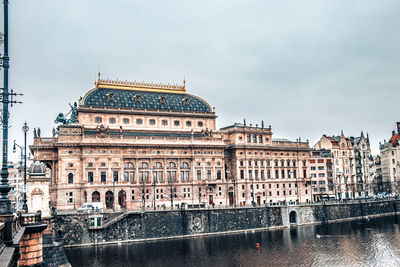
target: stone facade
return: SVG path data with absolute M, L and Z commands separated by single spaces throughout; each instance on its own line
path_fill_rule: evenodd
M 272 134 L 271 127 L 264 128 L 263 122 L 260 127 L 257 126 L 247 125 L 245 121 L 242 125 L 238 123 L 221 129 L 226 147 L 225 152 L 226 156 L 225 161 L 228 171 L 226 177 L 230 183 L 228 187 L 229 200 L 229 204 L 243 205 L 254 202 L 259 205 L 268 203 L 289 202 L 305 203 L 311 201 L 311 184 L 309 168 L 309 164 L 310 150 L 308 142 L 302 142 L 298 140 L 294 142 L 286 139 L 273 139 Z
M 57 122 L 64 122 L 53 133 L 53 137 L 41 137 L 40 130 L 34 132 L 34 143 L 30 148 L 36 159 L 45 163 L 49 171 L 51 206 L 60 209 L 75 209 L 87 202 L 102 202 L 105 209 L 129 209 L 152 208 L 156 209 L 175 208 L 185 205 L 192 206 L 232 206 L 235 199 L 237 205 L 249 205 L 253 202 L 260 204 L 288 201 L 307 202 L 311 200 L 309 165 L 310 150 L 308 142 L 272 139 L 271 127 L 231 126 L 216 130 L 216 111 L 205 101 L 198 97 L 186 93 L 186 86 L 152 84 L 103 80 L 99 78 L 94 88 L 85 94 L 77 105 L 71 105 L 71 119 L 67 119 L 62 113 L 57 118 Z M 242 170 L 246 175 L 240 176 Z M 246 138 L 251 138 L 250 144 Z
M 319 150 L 311 150 L 310 167 L 312 185 L 312 189 L 313 201 L 320 201 L 326 199 L 335 198 L 336 195 L 333 178 L 333 156 L 331 152 L 323 149 Z

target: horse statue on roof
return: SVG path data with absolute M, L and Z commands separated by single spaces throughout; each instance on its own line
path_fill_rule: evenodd
M 66 125 L 79 122 L 78 121 L 77 116 L 77 104 L 75 101 L 73 105 L 69 104 L 71 109 L 67 114 L 59 113 L 55 120 L 55 123 L 60 123 L 64 125 Z M 66 117 L 70 114 L 70 118 Z

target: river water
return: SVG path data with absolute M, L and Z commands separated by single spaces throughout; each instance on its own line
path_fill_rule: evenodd
M 400 216 L 391 216 L 367 220 L 314 226 L 308 226 L 289 229 L 217 236 L 152 242 L 79 248 L 68 248 L 66 252 L 72 266 L 116 266 L 120 267 L 131 266 L 208 266 L 330 266 L 400 266 Z M 256 243 L 260 243 L 260 250 L 256 249 Z

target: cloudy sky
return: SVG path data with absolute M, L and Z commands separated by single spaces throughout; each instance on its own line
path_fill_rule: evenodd
M 245 119 L 250 123 L 272 125 L 275 137 L 310 140 L 312 146 L 322 134 L 339 134 L 342 128 L 346 135 L 359 135 L 361 130 L 369 133 L 374 154 L 378 152 L 378 142 L 389 138 L 396 121 L 400 121 L 399 106 L 400 86 L 400 2 L 387 0 L 283 1 L 239 1 L 233 0 L 203 1 L 65 0 L 10 0 L 9 10 L 10 36 L 10 88 L 24 94 L 20 99 L 24 104 L 12 107 L 10 121 L 10 144 L 15 139 L 22 143 L 22 124 L 27 121 L 31 129 L 40 127 L 44 136 L 50 136 L 56 114 L 70 110 L 68 103 L 76 101 L 88 90 L 92 88 L 100 66 L 102 77 L 168 83 L 182 83 L 185 74 L 188 91 L 205 99 L 216 108 L 219 128 Z M 31 144 L 33 136 L 31 131 L 28 139 Z

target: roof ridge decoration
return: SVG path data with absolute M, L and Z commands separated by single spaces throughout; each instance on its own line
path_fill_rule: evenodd
M 186 81 L 184 81 L 184 85 L 172 84 L 152 83 L 146 82 L 130 81 L 124 80 L 126 81 L 121 81 L 117 79 L 102 79 L 99 77 L 95 84 L 96 87 L 109 87 L 111 86 L 117 88 L 126 89 L 130 89 L 139 88 L 143 90 L 143 89 L 172 91 L 176 92 L 185 93 L 186 91 Z

